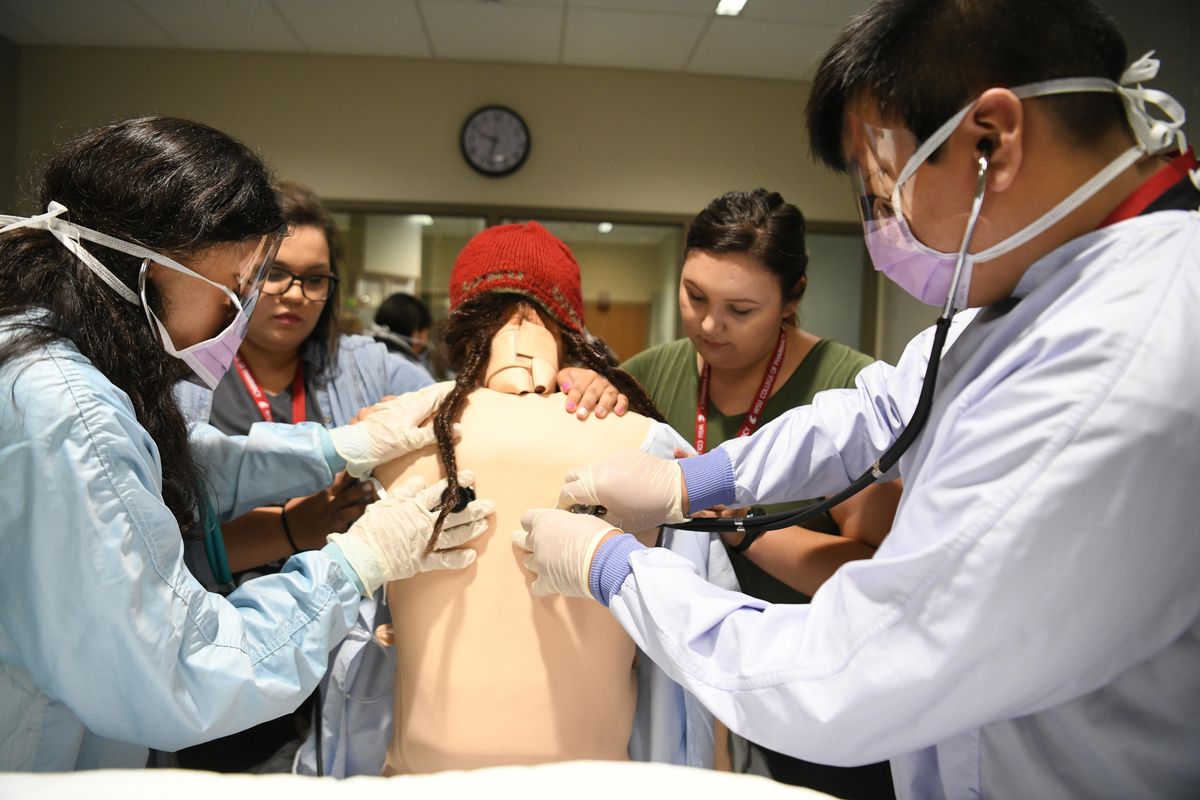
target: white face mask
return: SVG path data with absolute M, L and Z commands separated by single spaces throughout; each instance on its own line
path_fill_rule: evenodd
M 267 271 L 273 261 L 281 236 L 277 234 L 263 236 L 254 252 L 240 271 L 240 283 L 244 288 L 240 298 L 228 288 L 205 277 L 168 257 L 138 245 L 59 219 L 69 209 L 51 200 L 46 213 L 28 218 L 0 215 L 0 223 L 7 223 L 0 233 L 24 227 L 47 230 L 126 301 L 144 308 L 148 322 L 167 353 L 184 361 L 191 369 L 197 381 L 213 389 L 228 369 L 246 334 L 249 320 Z M 155 263 L 205 282 L 220 289 L 229 299 L 236 310 L 235 318 L 213 337 L 182 349 L 176 348 L 166 328 L 151 310 L 145 296 L 146 280 L 149 263 Z M 144 259 L 139 279 L 139 295 L 135 293 L 80 244 L 81 238 Z
M 946 297 L 959 254 L 939 252 L 919 241 L 909 228 L 904 210 L 911 202 L 917 169 L 951 136 L 978 101 L 974 101 L 953 116 L 919 146 L 909 131 L 879 128 L 860 121 L 849 151 L 852 178 L 857 188 L 867 243 L 874 265 L 921 301 L 938 306 Z M 966 253 L 956 295 L 949 303 L 956 308 L 965 306 L 973 265 L 994 259 L 1030 241 L 1079 207 L 1115 178 L 1144 157 L 1172 149 L 1186 150 L 1186 139 L 1182 130 L 1185 114 L 1181 105 L 1164 92 L 1144 88 L 1139 84 L 1156 76 L 1160 63 L 1148 53 L 1124 71 L 1120 84 L 1101 78 L 1072 78 L 1051 80 L 1012 88 L 1018 98 L 1085 92 L 1116 93 L 1121 99 L 1137 142 L 1033 223 L 979 253 Z M 881 202 L 877 189 L 882 175 L 889 184 L 885 202 Z M 1167 118 L 1158 119 L 1150 115 L 1147 105 L 1157 107 Z M 902 168 L 898 159 L 911 152 Z

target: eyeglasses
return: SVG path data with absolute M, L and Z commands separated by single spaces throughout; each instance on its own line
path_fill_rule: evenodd
M 304 297 L 312 302 L 324 302 L 330 297 L 339 279 L 335 276 L 319 274 L 313 275 L 299 275 L 277 266 L 272 266 L 268 272 L 262 287 L 262 293 L 270 295 L 285 295 L 295 283 L 299 283 Z

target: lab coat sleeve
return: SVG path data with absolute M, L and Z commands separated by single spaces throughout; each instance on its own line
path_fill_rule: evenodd
M 291 557 L 281 573 L 250 581 L 226 598 L 206 592 L 184 567 L 180 529 L 161 496 L 161 464 L 156 446 L 138 422 L 126 397 L 79 359 L 50 358 L 23 369 L 0 403 L 4 473 L 0 482 L 0 635 L 0 659 L 23 666 L 43 692 L 68 707 L 86 727 L 100 736 L 169 751 L 225 735 L 291 711 L 313 690 L 325 669 L 328 652 L 348 631 L 360 604 L 357 588 L 326 553 L 314 552 Z M 241 472 L 280 466 L 268 457 L 268 448 L 255 449 L 255 436 L 227 446 L 216 463 Z M 304 475 L 297 482 L 322 475 L 318 449 L 295 445 L 283 462 Z M 241 474 L 215 478 L 233 487 L 251 477 Z
M 246 436 L 227 436 L 206 422 L 191 425 L 189 439 L 197 460 L 203 468 L 207 492 L 223 523 L 256 508 L 311 494 L 328 486 L 333 480 L 333 473 L 325 453 L 321 426 L 314 422 L 302 422 L 297 425 L 288 425 L 272 422 L 255 422 Z
M 934 331 L 931 327 L 917 336 L 908 345 L 896 367 L 879 360 L 859 371 L 854 389 L 830 389 L 816 394 L 811 404 L 790 410 L 749 436 L 725 441 L 719 448 L 730 458 L 737 506 L 778 503 L 830 495 L 842 489 L 864 472 L 900 435 L 917 404 Z M 953 322 L 948 342 L 966 325 L 966 316 Z
M 1033 340 L 1019 379 L 1001 374 L 986 391 L 966 391 L 956 399 L 958 413 L 939 430 L 921 470 L 906 478 L 905 493 L 892 531 L 873 559 L 846 563 L 818 590 L 810 606 L 775 606 L 709 585 L 686 561 L 658 548 L 631 555 L 632 572 L 609 607 L 642 649 L 734 731 L 774 750 L 833 765 L 862 764 L 915 751 L 999 719 L 1022 717 L 1080 697 L 1110 682 L 1174 642 L 1200 615 L 1200 593 L 1194 589 L 1200 544 L 1194 528 L 1200 505 L 1194 485 L 1195 442 L 1200 440 L 1200 416 L 1191 379 L 1157 367 L 1131 344 L 1109 360 L 1094 359 L 1086 341 L 1055 347 Z M 774 459 L 789 464 L 795 447 L 816 449 L 817 437 L 777 439 Z M 1063 342 L 1070 331 L 1051 331 L 1046 342 Z M 829 436 L 830 441 L 850 447 L 851 439 Z

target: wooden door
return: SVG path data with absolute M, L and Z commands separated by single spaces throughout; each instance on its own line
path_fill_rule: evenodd
M 588 300 L 585 304 L 585 320 L 589 332 L 605 341 L 617 354 L 619 361 L 623 361 L 645 349 L 647 345 L 651 307 L 649 303 L 617 302 L 602 304 Z

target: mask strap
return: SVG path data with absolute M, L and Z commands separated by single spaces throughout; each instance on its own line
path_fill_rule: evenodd
M 949 119 L 921 144 L 910 158 L 896 180 L 895 185 L 896 193 L 902 184 L 906 182 L 937 148 L 943 144 L 975 105 L 977 101 L 972 101 Z
M 125 285 L 104 265 L 81 245 L 81 238 L 108 248 L 164 265 L 217 287 L 231 294 L 227 288 L 166 256 L 141 246 L 62 219 L 61 215 L 68 212 L 68 208 L 56 201 L 49 201 L 46 213 L 28 218 L 0 215 L 0 222 L 11 223 L 0 229 L 0 234 L 20 227 L 47 230 L 61 243 L 125 300 L 135 305 L 141 305 L 138 295 Z
M 135 305 L 141 305 L 137 295 L 120 281 L 114 274 L 81 245 L 80 240 L 83 228 L 58 218 L 62 214 L 66 213 L 68 208 L 52 200 L 48 205 L 46 213 L 28 218 L 0 217 L 0 220 L 13 222 L 0 230 L 0 234 L 21 227 L 46 230 L 95 273 L 99 278 L 128 302 Z
M 1160 61 L 1152 57 L 1154 51 L 1149 51 L 1128 67 L 1122 75 L 1119 84 L 1103 78 L 1090 77 L 1055 79 L 1022 85 L 1010 89 L 1018 98 L 1024 98 L 1081 92 L 1116 93 L 1125 107 L 1127 120 L 1142 150 L 1148 154 L 1155 154 L 1170 149 L 1187 150 L 1187 144 L 1183 126 L 1186 120 L 1186 112 L 1182 105 L 1167 93 L 1143 87 L 1141 83 L 1157 77 Z M 896 180 L 897 188 L 906 181 L 949 136 L 976 104 L 975 99 L 949 119 L 918 147 Z M 1148 106 L 1154 106 L 1166 116 L 1163 120 L 1150 115 Z
M 989 248 L 974 255 L 975 262 L 985 261 L 1020 246 L 1043 232 L 1066 216 L 1112 180 L 1144 157 L 1144 152 L 1140 146 L 1135 145 L 1119 156 L 1103 169 L 1079 187 L 1036 221 L 1018 233 Z

